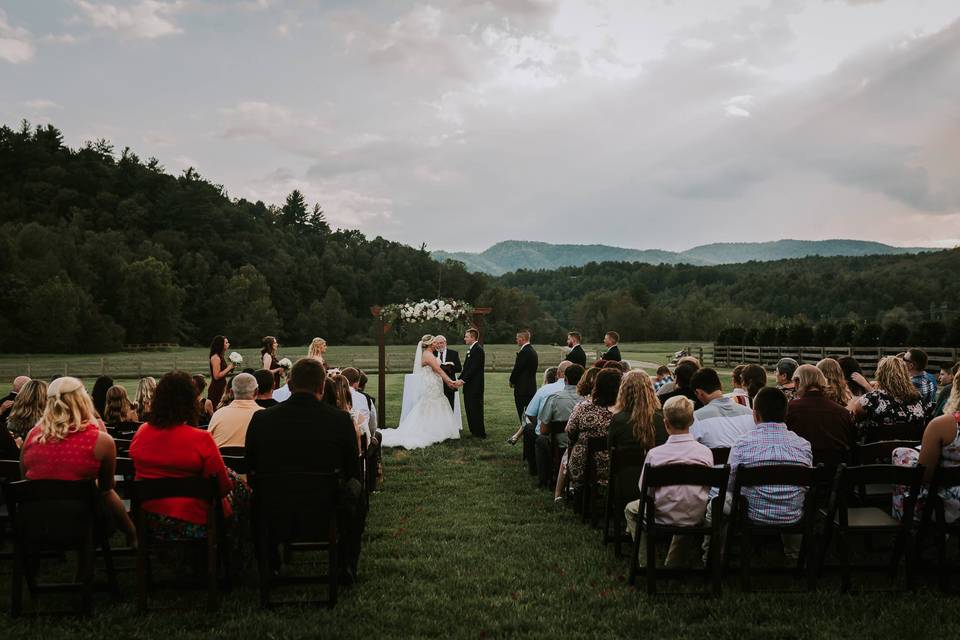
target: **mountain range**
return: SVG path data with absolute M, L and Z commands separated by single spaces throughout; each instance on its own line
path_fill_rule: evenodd
M 702 266 L 760 261 L 770 261 L 811 256 L 853 256 L 908 254 L 937 250 L 932 248 L 912 247 L 897 247 L 877 242 L 843 239 L 817 240 L 801 240 L 783 239 L 769 242 L 717 243 L 701 245 L 681 252 L 652 249 L 641 250 L 603 245 L 552 244 L 541 242 L 507 240 L 500 242 L 480 253 L 433 251 L 431 256 L 440 262 L 450 259 L 464 263 L 468 271 L 485 273 L 496 276 L 521 269 L 534 270 L 552 269 L 567 266 L 581 266 L 591 262 L 617 261 L 656 264 L 688 264 Z

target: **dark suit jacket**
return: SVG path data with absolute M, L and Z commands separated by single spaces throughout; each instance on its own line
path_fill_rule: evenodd
M 349 414 L 318 400 L 310 394 L 294 393 L 287 401 L 270 408 L 255 412 L 248 427 L 245 444 L 246 462 L 251 472 L 272 473 L 294 471 L 328 472 L 338 468 L 344 479 L 360 477 L 359 450 L 355 430 Z
M 485 354 L 482 345 L 475 343 L 472 347 L 468 349 L 463 365 L 460 380 L 464 381 L 465 385 L 464 389 L 466 394 L 468 386 L 471 390 L 482 390 L 484 387 L 484 378 Z
M 443 365 L 443 361 L 441 359 L 441 367 L 452 380 L 456 380 L 458 374 L 462 371 L 462 367 L 458 352 L 457 352 L 449 348 L 446 351 L 446 355 L 445 360 L 451 363 L 451 365 Z M 440 358 L 439 352 L 434 351 L 435 355 Z
M 536 392 L 537 388 L 538 356 L 532 345 L 528 343 L 517 352 L 515 363 L 509 379 L 510 383 L 514 386 L 514 390 L 515 396 L 522 397 L 532 397 Z
M 601 358 L 607 361 L 620 361 L 622 360 L 620 352 L 618 345 L 613 345 L 608 351 L 604 352 Z
M 572 348 L 570 352 L 566 356 L 565 360 L 572 362 L 581 366 L 586 367 L 586 355 L 581 345 L 578 344 Z

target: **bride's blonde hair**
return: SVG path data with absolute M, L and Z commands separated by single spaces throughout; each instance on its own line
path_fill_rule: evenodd
M 435 340 L 434 336 L 430 334 L 426 334 L 421 337 L 420 343 L 423 348 L 429 347 Z

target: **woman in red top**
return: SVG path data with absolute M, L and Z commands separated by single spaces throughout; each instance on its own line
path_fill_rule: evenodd
M 190 374 L 177 371 L 165 374 L 158 384 L 153 402 L 151 419 L 141 426 L 130 445 L 130 456 L 133 460 L 136 479 L 151 479 L 185 477 L 216 477 L 223 500 L 224 513 L 227 517 L 228 539 L 232 546 L 242 539 L 240 521 L 249 504 L 249 490 L 236 474 L 227 469 L 213 439 L 207 431 L 190 426 L 196 422 L 198 409 L 194 384 Z M 207 505 L 201 500 L 193 498 L 167 498 L 145 502 L 143 507 L 151 524 L 151 532 L 161 539 L 204 538 L 207 519 Z
M 114 476 L 116 464 L 116 447 L 113 439 L 101 428 L 91 401 L 80 380 L 72 377 L 61 377 L 47 387 L 47 403 L 41 420 L 28 434 L 21 451 L 21 468 L 24 478 L 31 480 L 45 479 L 74 481 L 85 480 L 96 480 L 102 495 L 104 506 L 115 524 L 125 532 L 131 545 L 136 545 L 136 531 L 121 500 L 114 490 Z

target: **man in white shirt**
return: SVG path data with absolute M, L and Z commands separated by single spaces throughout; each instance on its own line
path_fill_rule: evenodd
M 341 374 L 346 377 L 350 385 L 352 408 L 364 417 L 364 423 L 368 438 L 368 443 L 371 442 L 377 427 L 377 417 L 375 408 L 369 402 L 367 398 L 359 389 L 361 375 L 358 369 L 351 367 L 342 369 Z
M 704 406 L 694 412 L 695 421 L 689 432 L 700 443 L 710 448 L 731 448 L 741 436 L 756 428 L 752 410 L 748 407 L 741 405 L 731 398 L 724 397 L 719 377 L 715 370 L 708 368 L 697 370 L 691 380 L 691 386 L 697 398 Z

